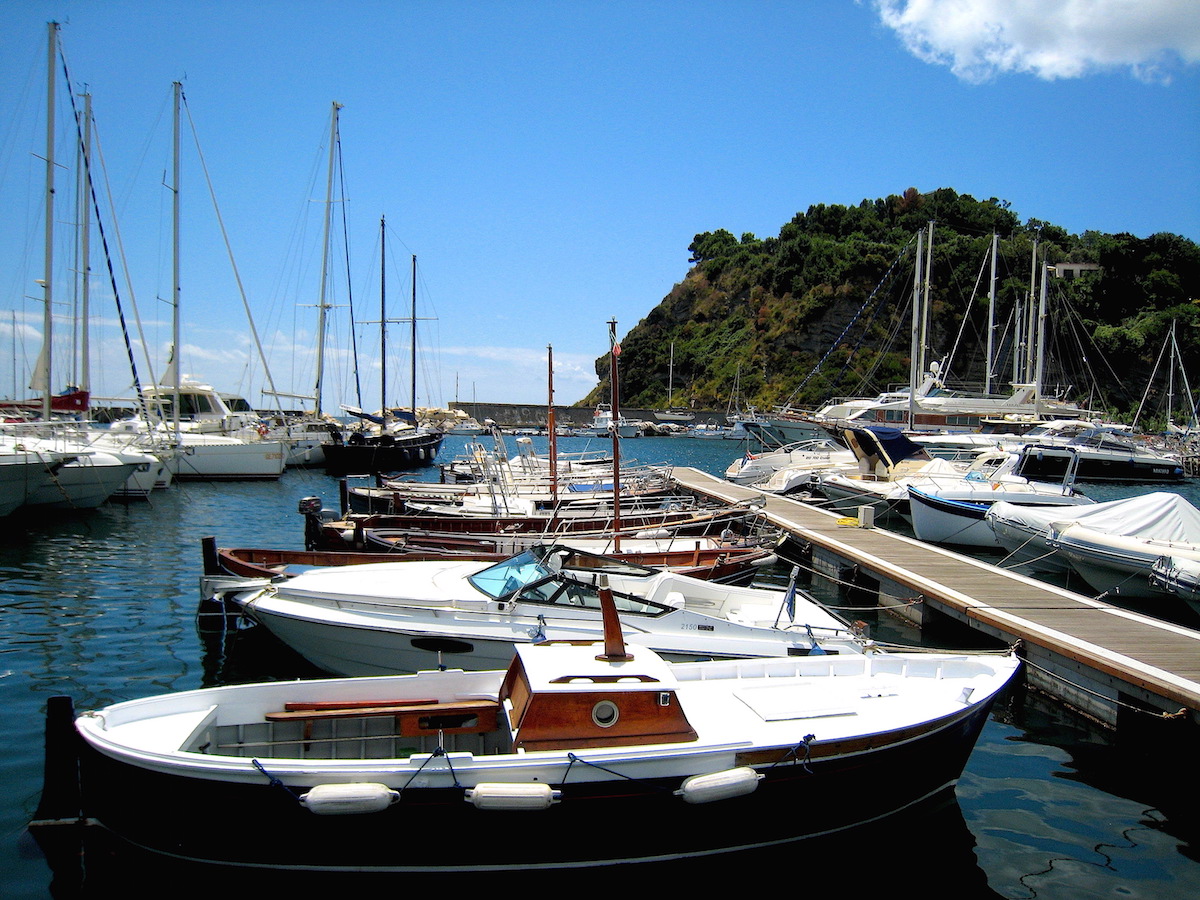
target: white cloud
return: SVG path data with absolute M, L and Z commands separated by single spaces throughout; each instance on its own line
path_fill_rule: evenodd
M 1200 63 L 1200 3 L 1195 0 L 873 0 L 883 24 L 896 32 L 910 53 L 925 61 L 949 66 L 954 74 L 965 81 L 983 82 L 1006 73 L 1029 73 L 1046 80 L 1073 78 L 1104 71 L 1127 70 L 1142 81 L 1167 83 L 1178 67 Z

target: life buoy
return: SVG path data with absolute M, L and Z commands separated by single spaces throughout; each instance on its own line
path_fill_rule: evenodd
M 257 432 L 260 438 L 266 437 L 268 433 L 268 426 L 264 423 L 260 423 L 257 427 Z

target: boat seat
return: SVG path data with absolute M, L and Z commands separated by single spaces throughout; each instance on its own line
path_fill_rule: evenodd
M 300 721 L 304 723 L 307 738 L 311 736 L 312 723 L 322 720 L 380 716 L 394 717 L 397 724 L 397 733 L 402 736 L 416 736 L 442 733 L 480 733 L 494 730 L 497 726 L 499 706 L 496 700 L 457 700 L 442 702 L 431 700 L 402 700 L 336 704 L 288 704 L 286 710 L 266 713 L 267 721 Z

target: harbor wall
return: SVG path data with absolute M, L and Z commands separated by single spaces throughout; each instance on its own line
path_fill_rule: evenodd
M 547 408 L 545 404 L 538 405 L 474 402 L 453 402 L 449 404 L 451 409 L 460 409 L 480 423 L 489 418 L 501 427 L 544 428 L 547 422 Z M 594 407 L 554 406 L 556 424 L 568 426 L 586 426 L 592 423 Z M 726 424 L 726 412 L 718 410 L 693 410 L 695 424 Z M 655 422 L 655 410 L 620 407 L 619 413 L 629 420 Z

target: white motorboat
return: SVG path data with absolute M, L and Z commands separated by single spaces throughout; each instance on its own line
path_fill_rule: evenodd
M 811 471 L 838 465 L 848 468 L 857 464 L 857 458 L 851 449 L 829 438 L 794 442 L 778 449 L 754 453 L 747 449 L 745 453 L 729 465 L 725 472 L 725 478 L 734 484 L 764 486 L 775 473 L 784 468 L 799 468 Z
M 73 442 L 62 439 L 39 438 L 29 432 L 16 438 L 8 436 L 12 449 L 43 457 L 42 471 L 50 476 L 44 478 L 39 474 L 25 485 L 22 508 L 41 510 L 92 509 L 100 506 L 125 484 L 145 458 L 145 454 L 123 454 L 118 451 L 109 452 L 91 447 L 83 442 Z
M 1033 479 L 1052 481 L 1060 480 L 1068 470 L 1074 469 L 1074 480 L 1086 482 L 1162 483 L 1183 481 L 1184 469 L 1180 458 L 1157 450 L 1122 427 L 1083 421 L 1052 421 L 1032 428 L 1026 434 L 1009 443 L 1023 455 L 1014 473 Z
M 59 454 L 30 450 L 23 447 L 0 446 L 0 517 L 5 517 L 24 506 L 30 495 L 52 484 L 56 472 L 71 458 Z
M 990 709 L 1020 668 L 1015 654 L 867 653 L 670 664 L 648 648 L 623 642 L 610 604 L 603 641 L 520 643 L 506 671 L 437 670 L 390 677 L 290 681 L 215 687 L 122 702 L 76 715 L 69 698 L 53 698 L 48 706 L 45 790 L 32 829 L 86 822 L 145 850 L 183 859 L 268 868 L 446 872 L 553 869 L 689 857 L 774 845 L 854 828 L 950 791 L 962 773 Z M 495 835 L 520 833 L 520 840 L 497 840 Z
M 1044 508 L 1091 506 L 1095 501 L 1075 490 L 1069 474 L 1060 485 L 1034 481 L 1011 474 L 1019 455 L 1001 451 L 993 451 L 979 456 L 965 474 L 956 477 L 938 474 L 909 479 L 907 484 L 910 520 L 916 538 L 927 542 L 957 546 L 1000 547 L 999 539 L 985 518 L 986 511 L 997 502 Z
M 639 436 L 640 430 L 637 423 L 621 415 L 614 417 L 611 405 L 601 403 L 596 406 L 591 425 L 581 429 L 578 433 L 583 436 L 604 437 L 611 437 L 615 431 L 620 438 L 633 438 Z
M 966 467 L 932 455 L 923 447 L 907 438 L 898 428 L 873 427 L 862 429 L 845 429 L 846 441 L 858 460 L 858 469 L 854 472 L 839 471 L 819 473 L 813 484 L 814 489 L 826 498 L 830 508 L 849 512 L 864 506 L 872 507 L 874 518 L 882 520 L 895 515 L 909 517 L 909 505 L 907 485 L 910 480 L 937 474 L 960 477 L 966 473 Z
M 986 519 L 986 513 L 996 502 L 1007 502 L 1016 506 L 1033 506 L 1039 509 L 1058 509 L 1081 506 L 1093 503 L 1090 499 L 1077 494 L 1031 493 L 1011 489 L 999 484 L 993 489 L 990 485 L 973 485 L 970 489 L 929 492 L 911 483 L 908 487 L 911 523 L 916 537 L 926 542 L 964 547 L 999 547 L 1000 543 Z
M 597 582 L 602 575 L 610 583 L 627 635 L 673 660 L 861 652 L 864 640 L 854 627 L 800 592 L 727 585 L 544 543 L 497 563 L 448 558 L 315 568 L 276 583 L 226 586 L 219 578 L 211 598 L 240 610 L 323 671 L 341 675 L 367 675 L 420 670 L 449 660 L 468 669 L 492 668 L 510 657 L 512 643 L 545 640 L 595 640 L 602 626 Z

